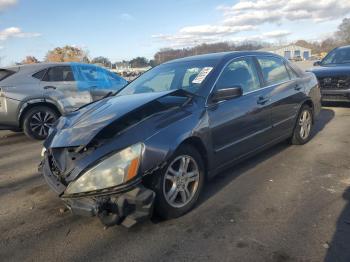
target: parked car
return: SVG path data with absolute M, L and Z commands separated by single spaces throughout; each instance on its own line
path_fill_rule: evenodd
M 165 63 L 148 71 L 119 91 L 117 95 L 89 105 L 60 119 L 52 128 L 43 148 L 43 159 L 40 167 L 47 182 L 75 214 L 97 215 L 105 225 L 121 224 L 130 226 L 150 216 L 154 205 L 156 213 L 165 218 L 179 217 L 193 208 L 203 188 L 204 182 L 226 168 L 288 138 L 294 144 L 301 145 L 309 141 L 313 123 L 320 110 L 320 92 L 315 74 L 304 72 L 281 57 L 270 53 L 260 52 L 230 52 L 204 55 L 185 58 Z
M 315 67 L 310 70 L 312 72 L 317 76 L 321 89 L 322 101 L 343 102 L 350 102 L 350 46 L 345 46 L 336 48 L 330 52 L 323 60 L 315 62 L 314 65 Z
M 32 138 L 39 139 L 46 139 L 49 127 L 57 120 L 59 116 L 75 110 L 80 107 L 86 104 L 101 98 L 110 92 L 116 92 L 128 83 L 127 81 L 113 73 L 97 66 L 93 65 L 74 63 L 38 63 L 40 64 L 23 65 L 0 69 L 0 129 L 17 130 L 23 130 L 26 135 Z

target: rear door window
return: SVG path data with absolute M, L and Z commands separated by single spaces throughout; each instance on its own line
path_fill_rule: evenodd
M 273 85 L 288 81 L 290 80 L 286 67 L 282 59 L 281 59 L 277 57 L 257 57 L 259 65 L 260 65 L 265 83 L 267 84 L 265 85 Z
M 42 80 L 44 81 L 51 82 L 57 82 L 68 81 L 66 82 L 74 81 L 74 76 L 72 70 L 70 66 L 56 66 L 58 67 L 53 67 L 49 68 L 47 72 Z
M 105 76 L 102 70 L 94 66 L 84 65 L 82 66 L 80 66 L 80 70 L 83 77 L 86 81 L 90 81 L 94 82 L 105 81 Z

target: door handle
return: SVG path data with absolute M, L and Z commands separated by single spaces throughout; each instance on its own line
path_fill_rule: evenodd
M 302 89 L 302 86 L 298 84 L 296 84 L 294 88 L 294 89 L 298 91 Z
M 42 88 L 46 89 L 56 89 L 56 87 L 52 86 L 46 86 Z
M 262 105 L 266 104 L 270 99 L 270 97 L 260 96 L 258 99 L 257 104 Z

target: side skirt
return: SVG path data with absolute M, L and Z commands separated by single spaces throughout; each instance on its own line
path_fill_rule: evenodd
M 245 154 L 238 158 L 234 159 L 231 161 L 223 165 L 219 166 L 219 167 L 208 172 L 208 178 L 211 179 L 223 171 L 224 171 L 233 166 L 245 160 L 250 158 L 255 155 L 282 142 L 286 140 L 291 137 L 292 133 L 288 133 L 277 138 L 264 145 L 257 148 L 255 150 Z

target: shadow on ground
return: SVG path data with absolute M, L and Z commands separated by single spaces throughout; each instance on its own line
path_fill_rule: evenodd
M 333 110 L 331 110 L 333 109 L 323 108 L 315 121 L 313 129 L 311 136 L 311 140 L 314 137 L 325 128 L 326 125 L 334 118 L 335 114 Z
M 343 199 L 347 202 L 342 212 L 337 221 L 336 228 L 333 238 L 329 246 L 328 252 L 327 252 L 325 260 L 327 262 L 350 262 L 350 187 L 345 190 L 343 194 Z
M 255 156 L 244 161 L 234 166 L 234 169 L 230 168 L 223 172 L 219 174 L 213 179 L 208 182 L 205 187 L 197 205 L 197 207 L 203 204 L 221 190 L 232 181 L 261 163 L 287 149 L 291 145 L 286 141 L 278 144 L 265 151 L 260 153 Z M 333 119 L 335 114 L 333 110 L 329 109 L 322 109 L 320 114 L 314 125 L 311 139 L 324 129 L 327 124 Z M 164 221 L 157 216 L 152 218 L 152 222 L 157 223 Z
M 235 166 L 234 172 L 232 168 L 225 171 L 220 174 L 211 182 L 209 182 L 204 193 L 200 202 L 200 204 L 209 198 L 217 192 L 223 187 L 242 174 L 253 168 L 259 164 L 270 158 L 278 154 L 288 148 L 290 145 L 287 141 L 276 145 L 265 151 L 251 158 L 246 160 Z M 316 122 L 315 123 L 312 135 L 312 138 L 316 136 L 320 132 L 324 129 L 327 124 L 333 119 L 335 114 L 333 110 L 329 109 L 322 109 L 322 110 Z

